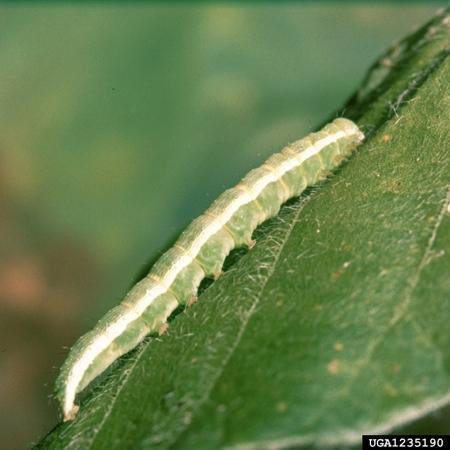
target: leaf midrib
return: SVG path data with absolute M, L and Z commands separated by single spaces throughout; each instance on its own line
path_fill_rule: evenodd
M 267 284 L 275 271 L 280 256 L 289 238 L 301 212 L 314 194 L 312 191 L 309 196 L 305 197 L 297 207 L 295 214 L 291 220 L 283 238 L 280 243 L 274 256 L 273 263 L 265 276 L 264 282 L 261 283 L 259 291 L 249 309 L 245 317 L 241 322 L 239 330 L 233 343 L 230 347 L 228 354 L 224 359 L 223 364 L 217 368 L 217 372 L 210 386 L 196 404 L 195 410 L 198 411 L 202 405 L 206 403 L 210 395 L 223 373 L 240 342 L 257 307 Z M 141 346 L 140 352 L 135 358 L 133 363 L 123 376 L 119 386 L 110 404 L 93 436 L 91 443 L 86 446 L 87 450 L 94 448 L 97 438 L 110 417 L 116 403 L 123 389 L 126 385 L 128 380 L 136 368 L 142 356 L 149 345 L 153 342 L 151 341 Z M 180 436 L 185 433 L 190 424 L 188 424 L 178 430 L 177 435 L 167 448 L 171 448 L 177 443 Z

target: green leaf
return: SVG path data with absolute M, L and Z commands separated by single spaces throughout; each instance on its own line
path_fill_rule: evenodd
M 257 246 L 237 260 L 221 278 L 205 290 L 198 303 L 173 319 L 168 334 L 159 339 L 149 338 L 139 348 L 122 358 L 84 398 L 76 421 L 59 425 L 37 446 L 41 448 L 90 449 L 195 449 L 235 448 L 248 449 L 337 446 L 345 448 L 358 443 L 363 432 L 385 432 L 408 423 L 450 403 L 450 221 L 449 86 L 450 82 L 448 13 L 443 13 L 392 49 L 374 65 L 366 81 L 344 111 L 346 116 L 355 119 L 366 132 L 367 141 L 334 177 L 283 208 L 279 216 L 257 230 Z

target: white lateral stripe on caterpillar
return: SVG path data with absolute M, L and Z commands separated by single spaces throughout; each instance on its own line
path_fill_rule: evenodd
M 180 272 L 191 263 L 201 250 L 202 246 L 230 220 L 235 212 L 244 205 L 256 199 L 269 183 L 278 181 L 281 177 L 291 170 L 299 166 L 308 159 L 317 154 L 326 147 L 344 137 L 361 134 L 357 127 L 348 133 L 342 130 L 337 131 L 330 135 L 316 142 L 308 148 L 279 165 L 275 170 L 260 178 L 248 192 L 242 191 L 242 194 L 229 204 L 217 218 L 201 231 L 185 254 L 180 257 L 165 274 L 161 280 L 160 284 L 149 290 L 143 296 L 131 309 L 113 322 L 83 350 L 69 372 L 66 382 L 63 403 L 63 412 L 66 419 L 73 417 L 77 408 L 74 404 L 76 393 L 83 377 L 91 364 L 100 353 L 108 348 L 110 344 L 126 330 L 128 325 L 140 317 L 155 299 L 166 292 Z

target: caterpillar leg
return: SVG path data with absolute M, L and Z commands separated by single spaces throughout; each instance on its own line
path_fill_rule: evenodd
M 73 405 L 73 406 L 69 412 L 64 415 L 64 422 L 74 420 L 79 410 L 79 405 Z
M 196 296 L 191 296 L 187 302 L 187 306 L 189 307 L 193 305 L 198 301 L 198 297 Z
M 169 327 L 169 324 L 166 322 L 159 327 L 158 332 L 159 336 L 163 335 L 164 334 L 168 331 Z

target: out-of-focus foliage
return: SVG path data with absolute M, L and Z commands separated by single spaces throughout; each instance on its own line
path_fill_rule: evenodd
M 368 65 L 384 47 L 430 15 L 435 6 L 293 5 L 165 6 L 154 4 L 122 5 L 118 3 L 85 5 L 67 4 L 0 6 L 0 247 L 0 295 L 2 342 L 0 349 L 0 429 L 5 448 L 20 448 L 56 420 L 46 396 L 51 393 L 55 371 L 65 354 L 62 346 L 69 345 L 124 293 L 138 269 L 222 191 L 269 154 L 313 128 L 354 89 Z

